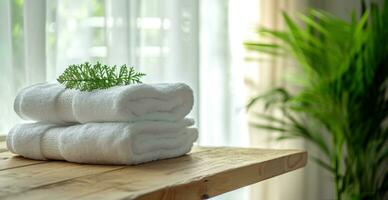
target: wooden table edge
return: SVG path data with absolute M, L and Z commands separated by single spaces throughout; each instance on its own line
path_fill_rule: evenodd
M 302 168 L 307 165 L 308 155 L 307 151 L 295 149 L 297 152 L 274 159 L 265 161 L 260 163 L 255 163 L 222 172 L 196 178 L 196 180 L 187 182 L 182 182 L 152 191 L 150 191 L 145 194 L 131 197 L 131 199 L 144 200 L 153 200 L 158 199 L 160 200 L 177 199 L 181 198 L 170 198 L 175 196 L 176 197 L 185 196 L 185 200 L 191 200 L 206 199 L 256 183 L 282 174 Z M 223 181 L 227 177 L 233 177 L 235 180 L 227 182 Z M 248 175 L 250 177 L 242 176 L 242 173 L 249 174 L 254 174 L 259 173 L 259 176 Z M 216 185 L 223 190 L 213 189 Z M 278 166 L 286 166 L 283 170 L 278 168 Z M 279 165 L 278 162 L 285 163 L 285 165 Z M 266 175 L 261 177 L 260 174 Z M 294 149 L 286 149 L 289 150 L 294 150 Z

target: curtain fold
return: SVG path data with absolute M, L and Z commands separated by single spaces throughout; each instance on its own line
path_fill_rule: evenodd
M 202 95 L 200 95 L 200 114 L 200 132 L 199 143 L 203 145 L 225 145 L 230 134 L 229 114 L 230 110 L 228 107 L 229 101 L 229 85 L 230 77 L 229 68 L 230 64 L 229 51 L 228 20 L 228 1 L 223 0 L 205 1 L 201 1 L 200 6 L 200 22 L 201 26 L 200 33 L 200 90 Z
M 131 44 L 128 35 L 130 26 L 129 25 L 129 14 L 128 10 L 131 4 L 130 1 L 124 0 L 106 0 L 105 3 L 105 38 L 107 49 L 107 57 L 106 61 L 108 65 L 113 65 L 118 63 L 129 64 L 130 56 L 130 48 Z M 134 31 L 130 32 L 134 34 Z
M 2 28 L 0 30 L 0 59 L 2 60 L 2 64 L 0 66 L 0 71 L 3 77 L 0 80 L 0 110 L 2 114 L 0 114 L 0 135 L 5 135 L 7 130 L 11 127 L 9 119 L 13 120 L 14 116 L 9 107 L 12 106 L 14 92 L 15 88 L 14 79 L 13 58 L 13 48 L 12 43 L 13 39 L 12 32 L 12 19 L 11 6 L 12 6 L 10 1 L 0 1 L 0 24 Z
M 0 16 L 1 27 L 0 36 L 0 59 L 4 61 L 0 67 L 0 71 L 2 74 L 0 89 L 1 93 L 0 106 L 1 115 L 0 116 L 0 135 L 5 135 L 14 124 L 21 121 L 13 111 L 13 101 L 17 91 L 26 85 L 44 81 L 46 80 L 46 65 L 45 32 L 46 0 L 28 1 L 17 1 L 5 0 L 0 2 L 1 15 Z
M 31 84 L 45 81 L 47 79 L 46 74 L 46 28 L 46 0 L 36 0 L 34 1 L 25 1 L 24 4 L 24 44 L 24 60 L 25 64 L 24 64 L 27 76 L 27 84 Z

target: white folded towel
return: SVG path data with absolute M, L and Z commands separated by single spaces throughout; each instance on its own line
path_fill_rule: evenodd
M 193 124 L 193 120 L 188 119 L 184 119 L 178 122 L 143 121 L 132 123 L 95 123 L 64 125 L 45 123 L 41 122 L 33 123 L 20 124 L 11 129 L 7 137 L 7 146 L 10 151 L 28 158 L 43 160 L 49 159 L 62 160 L 66 160 L 71 162 L 95 164 L 123 164 L 128 165 L 141 163 L 156 160 L 180 156 L 190 151 L 191 147 L 198 136 L 197 129 L 188 127 Z
M 58 123 L 65 122 L 77 122 L 81 123 L 92 122 L 130 122 L 142 120 L 152 120 L 175 121 L 183 119 L 191 110 L 193 105 L 193 93 L 190 87 L 182 83 L 177 83 L 169 84 L 136 84 L 124 86 L 118 86 L 107 89 L 97 90 L 89 92 L 84 92 L 76 90 L 66 89 L 61 85 L 57 84 L 35 84 L 20 91 L 15 100 L 14 105 L 14 109 L 18 115 L 24 119 L 29 120 L 52 122 Z

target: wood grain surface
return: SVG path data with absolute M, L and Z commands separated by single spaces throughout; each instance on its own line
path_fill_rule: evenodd
M 57 161 L 39 161 L 22 158 L 7 151 L 4 142 L 0 142 L 0 199 L 107 199 L 175 200 L 192 200 L 205 199 L 255 183 L 272 177 L 292 171 L 305 166 L 307 161 L 307 152 L 300 150 L 281 150 L 225 147 L 196 147 L 187 155 L 176 158 L 147 163 L 135 166 L 88 165 Z

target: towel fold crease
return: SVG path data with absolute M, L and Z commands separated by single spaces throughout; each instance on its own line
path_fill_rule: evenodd
M 10 151 L 28 158 L 43 160 L 47 159 L 64 160 L 80 163 L 103 164 L 122 164 L 129 165 L 178 156 L 182 155 L 190 151 L 193 143 L 197 138 L 198 134 L 196 128 L 190 128 L 193 120 L 185 119 L 177 122 L 145 121 L 130 123 L 94 123 L 66 125 L 60 124 L 53 124 L 41 122 L 21 124 L 17 125 L 12 129 L 7 137 L 7 146 Z
M 20 91 L 17 96 L 14 103 L 14 111 L 22 118 L 28 120 L 43 121 L 56 123 L 71 122 L 85 123 L 90 122 L 130 122 L 144 120 L 151 120 L 174 121 L 181 120 L 191 111 L 193 104 L 193 93 L 190 87 L 183 83 L 147 84 L 136 84 L 124 86 L 118 86 L 110 88 L 88 92 L 66 89 L 61 84 L 35 84 Z

